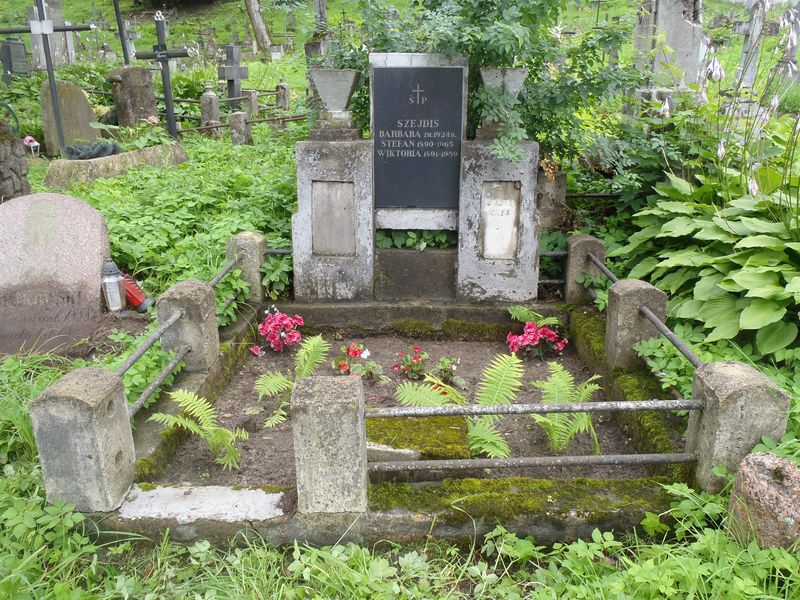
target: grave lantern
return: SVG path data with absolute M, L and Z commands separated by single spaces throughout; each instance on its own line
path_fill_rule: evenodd
M 101 285 L 108 310 L 112 312 L 116 312 L 125 308 L 125 300 L 126 296 L 125 281 L 119 269 L 112 259 L 107 259 L 103 266 L 102 272 L 103 276 Z

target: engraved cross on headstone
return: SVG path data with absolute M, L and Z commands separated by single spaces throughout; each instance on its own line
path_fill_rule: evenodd
M 177 127 L 172 92 L 169 60 L 173 58 L 184 58 L 194 55 L 194 50 L 185 48 L 167 49 L 167 24 L 161 11 L 157 11 L 154 19 L 156 28 L 157 44 L 153 46 L 153 52 L 135 53 L 135 58 L 142 60 L 154 60 L 160 63 L 167 122 L 167 131 L 173 138 L 177 138 Z
M 240 66 L 241 60 L 241 48 L 236 45 L 230 44 L 225 46 L 226 54 L 226 65 L 218 67 L 218 79 L 226 81 L 229 101 L 229 104 L 232 110 L 238 110 L 238 100 L 234 100 L 241 97 L 241 80 L 248 78 L 248 66 Z

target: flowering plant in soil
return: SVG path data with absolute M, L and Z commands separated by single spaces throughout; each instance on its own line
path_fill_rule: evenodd
M 560 353 L 568 342 L 567 338 L 561 337 L 552 329 L 546 325 L 540 325 L 530 321 L 525 323 L 522 335 L 515 335 L 509 331 L 506 339 L 510 352 L 515 353 L 529 354 L 536 350 L 541 358 L 544 350 L 550 349 Z
M 463 389 L 467 388 L 467 381 L 462 377 L 457 374 L 457 370 L 460 364 L 460 359 L 445 356 L 439 359 L 429 373 L 438 380 L 447 385 Z
M 302 341 L 302 336 L 296 328 L 304 326 L 304 322 L 301 316 L 296 314 L 292 317 L 280 311 L 273 305 L 267 312 L 263 323 L 259 324 L 259 334 L 264 338 L 265 344 L 251 346 L 250 351 L 256 356 L 261 356 L 268 347 L 277 352 L 283 351 L 287 347 L 295 346 Z
M 406 351 L 401 350 L 396 356 L 400 357 L 400 362 L 393 365 L 392 370 L 396 373 L 409 379 L 413 379 L 420 380 L 424 378 L 426 371 L 425 366 L 429 358 L 428 353 L 422 350 L 419 345 L 415 345 Z
M 356 375 L 366 380 L 375 379 L 381 384 L 388 382 L 389 378 L 384 375 L 382 367 L 376 362 L 367 360 L 370 355 L 370 351 L 361 344 L 353 343 L 341 346 L 341 354 L 332 360 L 331 366 L 338 374 L 345 375 Z

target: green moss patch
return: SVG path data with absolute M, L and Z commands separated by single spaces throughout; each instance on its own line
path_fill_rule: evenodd
M 670 497 L 660 484 L 667 483 L 666 479 L 601 480 L 584 478 L 567 480 L 544 480 L 525 478 L 505 478 L 501 479 L 463 479 L 419 484 L 397 483 L 383 483 L 371 485 L 369 489 L 369 509 L 375 511 L 387 511 L 398 509 L 435 515 L 438 521 L 453 525 L 476 519 L 509 523 L 515 519 L 537 517 L 561 520 L 578 518 L 591 522 L 606 522 L 622 514 L 652 512 L 659 513 L 669 506 Z
M 413 418 L 384 418 L 370 419 L 366 420 L 367 437 L 369 441 L 387 445 L 397 448 L 411 448 L 419 451 L 424 459 L 462 459 L 471 458 L 466 433 L 466 423 L 463 417 L 415 417 Z

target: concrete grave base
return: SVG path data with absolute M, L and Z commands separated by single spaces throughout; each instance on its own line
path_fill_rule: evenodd
M 145 166 L 163 166 L 180 164 L 188 160 L 188 156 L 181 145 L 176 143 L 171 143 L 141 149 L 110 156 L 87 160 L 55 160 L 50 163 L 45 179 L 45 183 L 48 187 L 65 190 L 73 183 L 86 183 L 102 178 L 110 178 L 118 176 L 129 170 Z

